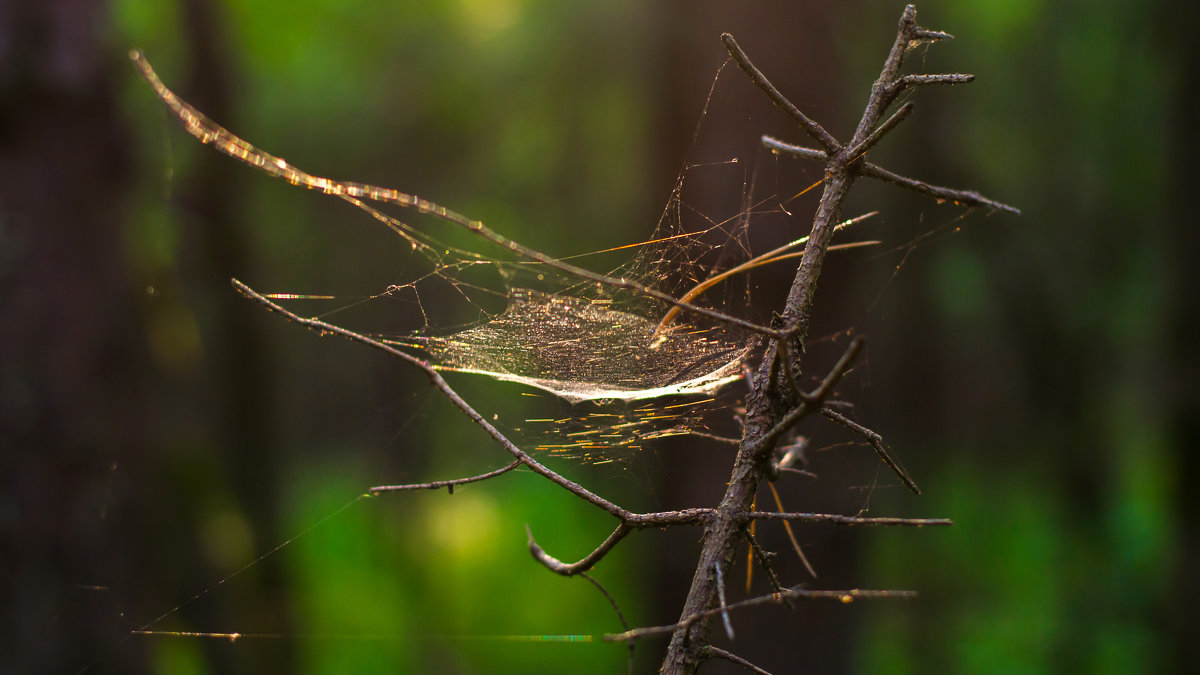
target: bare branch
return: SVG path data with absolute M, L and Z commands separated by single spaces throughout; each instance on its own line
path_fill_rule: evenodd
M 518 459 L 506 466 L 499 469 L 475 476 L 465 478 L 410 484 L 377 486 L 369 488 L 369 493 L 376 495 L 385 492 L 404 491 L 426 489 L 438 489 L 445 486 L 452 495 L 455 486 L 465 484 L 483 481 L 501 475 L 521 466 L 522 462 Z
M 799 157 L 824 162 L 828 160 L 828 156 L 825 152 L 818 150 L 795 145 L 781 141 L 770 136 L 764 135 L 761 139 L 764 146 L 774 151 L 787 153 Z
M 778 91 L 748 57 L 729 33 L 725 33 L 720 37 L 732 58 L 758 88 L 762 90 L 775 105 L 793 118 L 804 131 L 821 145 L 828 153 L 833 154 L 841 150 L 841 145 L 833 136 L 820 125 L 808 117 Z
M 814 513 L 790 513 L 760 512 L 756 511 L 747 514 L 747 518 L 754 520 L 786 520 L 808 522 L 819 522 L 851 526 L 906 526 L 913 527 L 942 526 L 953 526 L 953 521 L 949 519 L 916 519 L 889 517 L 861 517 Z
M 584 558 L 575 563 L 568 564 L 560 561 L 546 553 L 535 541 L 530 527 L 526 525 L 528 541 L 528 547 L 533 557 L 553 572 L 565 576 L 573 576 L 589 570 L 607 554 L 618 543 L 634 529 L 623 521 L 602 544 Z
M 954 36 L 948 33 L 940 31 L 936 31 L 918 28 L 915 33 L 915 39 L 934 41 L 953 39 Z
M 919 180 L 899 175 L 870 162 L 862 162 L 859 171 L 861 175 L 897 185 L 931 196 L 939 200 L 949 201 L 968 206 L 979 207 L 984 207 L 994 211 L 1002 211 L 1017 215 L 1021 214 L 1020 209 L 988 198 L 975 191 L 957 190 L 929 184 Z
M 915 599 L 917 595 L 916 591 L 902 590 L 808 590 L 796 587 L 783 592 L 764 595 L 728 605 L 726 609 L 732 611 L 767 604 L 781 604 L 790 599 L 821 599 L 836 600 L 846 604 L 862 599 Z M 603 639 L 610 642 L 620 642 L 676 632 L 677 628 L 689 626 L 700 620 L 709 618 L 719 613 L 720 609 L 710 609 L 673 624 L 632 629 L 619 634 L 605 635 Z
M 896 85 L 898 89 L 918 86 L 944 84 L 963 84 L 972 82 L 976 76 L 970 74 L 913 74 L 902 77 L 898 80 Z
M 895 84 L 910 44 L 915 40 L 920 39 L 920 30 L 915 23 L 916 7 L 910 4 L 905 7 L 898 25 L 896 37 L 887 57 L 879 77 L 873 85 L 871 95 L 866 108 L 854 135 L 855 140 L 865 138 L 870 128 L 892 102 L 900 90 Z
M 432 385 L 444 394 L 450 402 L 479 426 L 491 437 L 524 465 L 573 494 L 624 521 L 633 513 L 597 495 L 539 463 L 529 455 L 514 444 L 464 400 L 456 392 L 429 363 L 381 342 L 320 320 L 302 317 L 273 302 L 236 279 L 232 279 L 231 283 L 238 292 L 268 309 L 320 334 L 332 334 L 373 347 L 418 367 L 425 372 Z
M 674 511 L 639 514 L 626 511 L 620 518 L 621 522 L 609 537 L 589 555 L 575 563 L 564 563 L 545 552 L 543 548 L 535 542 L 531 530 L 527 524 L 528 545 L 532 556 L 552 571 L 564 576 L 572 576 L 590 569 L 597 563 L 622 539 L 635 529 L 658 528 L 689 525 L 704 525 L 712 516 L 715 510 L 707 508 L 694 508 Z
M 975 191 L 959 190 L 938 186 L 897 174 L 870 162 L 861 161 L 856 164 L 860 175 L 904 187 L 933 197 L 939 200 L 950 201 L 967 206 L 984 207 L 994 211 L 999 211 L 1020 215 L 1020 209 L 988 198 Z M 763 145 L 775 151 L 790 154 L 800 158 L 825 162 L 829 159 L 824 152 L 810 148 L 794 145 L 765 135 L 761 138 Z
M 621 520 L 632 527 L 640 529 L 688 525 L 703 525 L 708 523 L 716 513 L 716 509 L 708 508 L 691 508 L 673 511 L 641 514 L 629 513 Z

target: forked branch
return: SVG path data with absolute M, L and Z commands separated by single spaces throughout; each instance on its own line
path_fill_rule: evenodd
M 853 136 L 845 144 L 831 138 L 820 125 L 794 108 L 758 69 L 730 35 L 721 36 L 731 56 L 775 105 L 789 114 L 808 135 L 816 140 L 821 149 L 802 148 L 763 138 L 772 148 L 824 163 L 823 188 L 808 240 L 785 304 L 779 328 L 782 337 L 770 341 L 750 387 L 743 438 L 725 495 L 705 531 L 704 545 L 679 622 L 667 628 L 673 635 L 661 670 L 668 673 L 693 673 L 710 651 L 708 629 L 721 582 L 713 571 L 729 565 L 742 538 L 741 525 L 749 518 L 774 518 L 803 520 L 820 514 L 760 514 L 752 511 L 759 482 L 777 475 L 773 462 L 774 442 L 804 416 L 823 407 L 822 402 L 862 345 L 856 340 L 819 389 L 808 395 L 795 384 L 801 366 L 818 280 L 845 197 L 858 176 L 866 175 L 973 206 L 1016 212 L 1013 208 L 971 192 L 956 191 L 897 176 L 865 161 L 866 153 L 910 113 L 907 104 L 885 121 L 884 114 L 903 90 L 920 85 L 961 83 L 972 77 L 958 74 L 905 76 L 900 74 L 906 52 L 914 42 L 946 40 L 949 34 L 917 27 L 915 6 L 908 5 L 901 16 L 895 38 Z M 875 449 L 914 492 L 917 486 L 887 455 L 880 442 Z M 943 525 L 949 522 L 930 520 L 920 524 Z M 819 516 L 828 522 L 838 522 L 837 516 Z M 901 524 L 889 518 L 877 524 Z

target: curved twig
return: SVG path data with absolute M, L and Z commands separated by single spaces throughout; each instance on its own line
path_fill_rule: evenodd
M 729 269 L 706 278 L 678 299 L 678 303 L 687 303 L 708 289 L 726 279 L 760 266 L 796 257 L 799 254 L 785 254 L 808 241 L 806 236 L 783 245 Z M 660 336 L 651 342 L 652 346 L 663 339 L 661 335 L 664 329 L 680 311 L 680 305 L 675 305 L 668 310 L 654 330 L 653 334 Z M 838 224 L 835 229 L 840 230 L 878 215 L 876 210 Z M 860 246 L 860 243 L 852 243 L 838 247 L 831 246 L 830 250 L 841 248 L 854 248 Z
M 552 571 L 563 576 L 573 576 L 588 571 L 608 553 L 618 543 L 634 529 L 623 521 L 604 542 L 581 560 L 575 563 L 564 563 L 546 553 L 542 547 L 536 543 L 529 525 L 526 525 L 528 549 L 535 559 Z
M 818 575 L 807 557 L 804 553 L 792 528 L 789 520 L 785 519 L 782 522 L 787 536 L 795 552 L 807 571 L 813 579 L 817 579 Z M 775 486 L 774 482 L 768 482 L 768 486 L 778 509 L 780 513 L 785 511 L 778 491 Z

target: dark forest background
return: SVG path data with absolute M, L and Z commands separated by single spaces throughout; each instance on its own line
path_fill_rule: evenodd
M 164 113 L 125 55 L 141 47 L 171 87 L 236 134 L 319 174 L 398 187 L 483 219 L 496 230 L 558 256 L 605 248 L 649 237 L 687 155 L 729 31 L 791 100 L 838 135 L 849 134 L 893 36 L 900 2 L 827 3 L 438 1 L 420 3 L 7 0 L 0 8 L 0 672 L 95 672 L 614 672 L 624 667 L 619 646 L 515 641 L 486 636 L 597 634 L 620 630 L 609 604 L 584 580 L 555 577 L 529 559 L 524 523 L 555 556 L 574 560 L 609 533 L 610 519 L 527 472 L 461 490 L 353 500 L 370 485 L 463 476 L 501 465 L 506 459 L 412 371 L 360 346 L 311 336 L 235 296 L 230 276 L 267 290 L 350 295 L 379 291 L 396 269 L 399 241 L 347 205 L 270 180 L 194 142 Z M 1193 5 L 1169 2 L 937 2 L 919 3 L 919 23 L 958 36 L 912 60 L 912 69 L 976 73 L 975 84 L 917 94 L 915 114 L 873 154 L 883 165 L 936 183 L 975 189 L 1024 209 L 1022 217 L 976 215 L 914 249 L 890 283 L 896 255 L 832 258 L 818 295 L 820 336 L 852 328 L 869 336 L 868 360 L 843 390 L 926 490 L 915 498 L 835 429 L 812 425 L 816 480 L 785 485 L 789 509 L 954 518 L 955 528 L 915 531 L 799 529 L 822 588 L 917 588 L 916 602 L 769 608 L 739 616 L 736 650 L 774 672 L 1184 672 L 1200 663 L 1195 636 L 1200 510 L 1195 342 L 1198 338 L 1195 97 L 1200 83 Z M 732 456 L 723 447 L 676 440 L 621 466 L 553 466 L 633 509 L 712 505 L 723 489 Z M 804 140 L 733 68 L 725 69 L 702 124 L 695 159 L 739 157 L 784 192 L 820 178 L 816 167 L 765 156 L 758 135 Z M 596 571 L 637 626 L 677 619 L 700 543 L 694 531 L 637 533 Z M 859 183 L 852 207 L 883 212 L 864 232 L 895 247 L 951 221 L 956 211 L 887 186 Z M 694 204 L 713 215 L 737 212 L 742 169 L 696 175 Z M 480 401 L 519 396 L 520 388 L 460 377 L 453 382 Z M 129 635 L 179 606 L 152 629 L 247 634 L 242 640 Z M 791 273 L 759 275 L 759 313 L 768 316 Z M 802 579 L 781 532 L 763 528 L 791 580 Z M 665 642 L 641 645 L 638 669 L 653 669 Z M 841 348 L 833 339 L 814 345 L 815 359 Z

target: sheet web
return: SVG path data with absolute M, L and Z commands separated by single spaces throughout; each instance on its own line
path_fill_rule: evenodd
M 444 246 L 432 276 L 392 289 L 421 301 L 424 283 L 435 281 L 454 290 L 438 297 L 463 300 L 477 320 L 465 327 L 429 324 L 430 313 L 422 312 L 426 325 L 407 334 L 376 335 L 382 341 L 426 356 L 439 370 L 474 374 L 530 387 L 524 407 L 532 410 L 527 417 L 505 427 L 528 449 L 590 462 L 620 460 L 658 438 L 695 434 L 710 435 L 709 421 L 731 399 L 750 348 L 751 334 L 711 319 L 687 315 L 662 322 L 673 305 L 632 290 L 582 279 L 544 263 L 507 256 L 496 248 L 455 261 L 447 260 Z M 606 251 L 579 254 L 566 259 L 578 264 L 625 255 L 629 260 L 603 274 L 632 281 L 674 297 L 682 296 L 713 273 L 745 259 L 746 218 L 739 211 L 722 220 L 707 219 L 686 206 L 686 168 L 649 240 Z M 746 295 L 745 279 L 739 279 L 706 293 L 696 304 L 729 313 L 735 303 L 729 299 Z M 493 271 L 501 286 L 495 293 L 465 279 L 464 271 L 478 280 L 481 265 Z M 492 312 L 487 305 L 500 296 L 502 309 Z
M 609 459 L 612 451 L 638 449 L 644 441 L 676 434 L 709 434 L 704 417 L 717 406 L 717 392 L 742 378 L 742 366 L 751 350 L 752 333 L 727 323 L 686 311 L 667 317 L 674 304 L 664 297 L 681 298 L 704 282 L 749 260 L 748 226 L 753 222 L 748 195 L 724 217 L 710 217 L 689 206 L 686 197 L 687 176 L 693 171 L 727 171 L 731 179 L 731 203 L 736 203 L 745 172 L 736 159 L 684 166 L 658 223 L 647 240 L 609 250 L 551 259 L 537 256 L 480 223 L 423 199 L 394 190 L 312 175 L 234 135 L 175 95 L 160 81 L 141 54 L 130 54 L 164 103 L 195 138 L 265 172 L 345 200 L 396 232 L 415 260 L 405 279 L 394 281 L 381 292 L 361 299 L 282 293 L 270 294 L 273 299 L 295 305 L 302 315 L 313 308 L 312 302 L 333 303 L 318 310 L 321 318 L 338 324 L 349 308 L 390 299 L 412 301 L 421 317 L 410 329 L 384 333 L 373 327 L 346 326 L 425 358 L 439 370 L 476 374 L 542 390 L 567 403 L 545 417 L 534 417 L 510 428 L 532 443 L 533 448 L 595 461 Z M 735 316 L 746 315 L 748 291 L 747 275 L 736 275 L 687 299 L 692 304 Z M 602 274 L 581 274 L 577 266 L 599 258 L 598 254 L 629 256 L 625 262 Z M 414 226 L 383 210 L 396 205 L 433 217 L 433 225 Z M 607 283 L 598 276 L 621 280 L 623 284 Z
M 747 335 L 738 329 L 690 316 L 662 322 L 672 304 L 633 291 L 595 282 L 586 282 L 544 264 L 488 258 L 503 280 L 504 310 L 493 314 L 477 306 L 480 322 L 445 335 L 429 324 L 411 335 L 385 336 L 385 342 L 424 352 L 443 370 L 480 374 L 541 389 L 573 404 L 585 401 L 637 401 L 677 395 L 708 395 L 740 377 L 740 365 L 747 352 Z M 725 223 L 709 224 L 696 231 L 686 231 L 678 218 L 678 210 L 670 209 L 649 241 L 621 248 L 636 251 L 631 262 L 608 272 L 606 276 L 630 280 L 672 296 L 679 296 L 701 281 L 707 268 L 701 263 L 723 247 L 705 241 L 717 231 L 725 241 L 738 234 L 724 232 Z M 441 264 L 435 275 L 453 286 L 465 298 L 479 287 L 469 288 L 452 272 L 458 267 Z M 723 289 L 712 294 L 719 302 L 706 298 L 704 305 L 728 312 Z
M 703 317 L 681 316 L 662 323 L 672 304 L 631 290 L 585 280 L 543 263 L 505 256 L 503 250 L 479 253 L 442 249 L 430 275 L 391 288 L 389 293 L 413 298 L 418 305 L 431 303 L 425 285 L 439 285 L 438 301 L 459 301 L 460 309 L 478 318 L 467 325 L 439 325 L 422 309 L 423 326 L 408 333 L 375 335 L 378 340 L 426 356 L 439 370 L 480 375 L 529 387 L 523 407 L 534 411 L 514 424 L 500 423 L 527 449 L 594 463 L 623 459 L 654 439 L 683 435 L 711 435 L 709 424 L 733 395 L 752 341 L 748 332 Z M 649 240 L 610 251 L 586 253 L 568 258 L 574 262 L 626 254 L 630 260 L 605 272 L 606 276 L 627 279 L 678 298 L 711 275 L 715 261 L 744 259 L 745 218 L 739 212 L 719 223 L 696 215 L 690 230 L 685 222 L 684 192 L 679 188 Z M 729 298 L 746 295 L 744 279 L 714 289 L 698 304 L 728 313 L 733 308 Z M 481 279 L 480 267 L 493 271 L 500 284 L 495 290 L 465 278 Z M 491 310 L 499 298 L 502 310 Z

